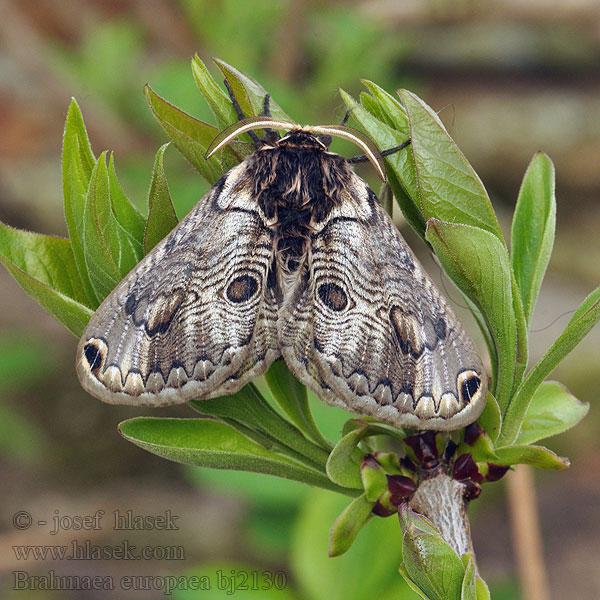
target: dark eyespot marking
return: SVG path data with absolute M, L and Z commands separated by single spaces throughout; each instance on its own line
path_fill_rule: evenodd
M 481 384 L 481 379 L 474 371 L 466 371 L 459 374 L 458 380 L 461 399 L 463 403 L 470 403 L 480 388 Z
M 227 288 L 226 295 L 231 302 L 238 303 L 249 301 L 254 296 L 258 289 L 259 285 L 257 279 L 248 275 L 242 275 L 234 279 Z
M 348 299 L 346 294 L 340 286 L 334 283 L 325 283 L 319 286 L 318 291 L 319 296 L 323 303 L 332 310 L 338 312 L 344 310 L 348 304 Z
M 439 339 L 443 341 L 445 338 L 447 334 L 447 328 L 445 320 L 441 317 L 440 317 L 434 325 L 434 330 Z
M 126 303 L 125 304 L 125 310 L 126 314 L 131 315 L 132 315 L 135 310 L 137 303 L 134 292 L 127 299 Z
M 97 369 L 101 366 L 103 358 L 101 351 L 96 342 L 89 342 L 84 347 L 84 354 L 87 361 L 89 365 L 91 372 Z

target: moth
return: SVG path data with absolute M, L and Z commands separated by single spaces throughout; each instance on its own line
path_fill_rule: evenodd
M 354 172 L 348 160 L 328 150 L 332 134 L 354 140 L 384 178 L 383 159 L 371 139 L 346 126 L 303 127 L 268 116 L 246 118 L 222 132 L 211 145 L 212 154 L 245 132 L 263 128 L 270 133 L 260 147 L 229 171 L 203 196 L 189 214 L 125 277 L 94 313 L 78 345 L 76 365 L 81 384 L 89 393 L 108 403 L 159 406 L 231 394 L 268 369 L 272 362 L 282 358 L 296 377 L 327 403 L 401 427 L 440 430 L 458 429 L 478 419 L 486 401 L 486 374 L 471 339 L 402 237 L 367 183 Z

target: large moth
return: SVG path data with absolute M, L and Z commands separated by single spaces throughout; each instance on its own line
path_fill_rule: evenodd
M 77 371 L 84 389 L 108 403 L 160 406 L 233 393 L 266 370 L 273 361 L 283 359 L 296 377 L 327 403 L 398 426 L 439 430 L 457 429 L 474 421 L 483 409 L 486 397 L 486 375 L 472 341 L 389 218 L 376 196 L 344 157 L 327 150 L 331 134 L 351 139 L 361 147 L 383 177 L 383 161 L 369 138 L 345 126 L 303 127 L 271 117 L 253 117 L 228 128 L 212 143 L 214 153 L 245 131 L 267 128 L 272 132 L 252 155 L 226 173 L 204 196 L 192 211 L 126 276 L 100 306 L 85 329 L 77 350 Z M 272 130 L 285 130 L 282 138 Z

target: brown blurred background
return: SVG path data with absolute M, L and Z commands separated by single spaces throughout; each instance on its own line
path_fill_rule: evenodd
M 96 155 L 106 147 L 115 151 L 118 177 L 132 200 L 144 209 L 154 154 L 165 138 L 145 105 L 142 88 L 147 81 L 162 96 L 200 119 L 212 120 L 194 85 L 188 62 L 196 51 L 206 63 L 215 55 L 259 80 L 293 118 L 302 123 L 337 123 L 344 111 L 337 87 L 358 95 L 361 77 L 373 80 L 390 92 L 399 87 L 410 87 L 436 109 L 486 185 L 507 234 L 522 175 L 536 150 L 546 151 L 556 165 L 558 210 L 555 249 L 533 320 L 530 353 L 535 361 L 563 329 L 577 305 L 600 281 L 600 4 L 595 0 L 398 1 L 210 0 L 0 0 L 0 220 L 17 227 L 65 236 L 60 175 L 61 134 L 70 96 L 78 98 Z M 76 339 L 25 295 L 4 269 L 0 269 L 0 564 L 1 598 L 63 598 L 65 593 L 13 591 L 13 571 L 100 574 L 192 572 L 215 560 L 281 570 L 289 576 L 288 597 L 319 598 L 319 592 L 300 582 L 299 551 L 294 532 L 307 495 L 301 486 L 187 469 L 145 453 L 119 437 L 115 425 L 124 418 L 144 414 L 194 416 L 187 408 L 151 411 L 109 406 L 87 396 L 79 387 L 73 366 Z M 596 327 L 554 375 L 580 399 L 591 403 L 590 415 L 573 430 L 547 443 L 556 452 L 571 459 L 573 467 L 561 473 L 535 473 L 551 598 L 595 599 L 600 597 L 600 461 L 598 387 L 600 379 L 600 330 Z M 104 545 L 121 541 L 109 527 L 93 533 L 68 531 L 53 537 L 41 525 L 18 531 L 11 523 L 14 513 L 23 510 L 50 523 L 55 514 L 83 515 L 118 510 L 157 515 L 169 510 L 179 516 L 180 531 L 131 533 L 131 543 L 185 546 L 186 561 L 78 562 L 16 559 L 12 545 L 61 543 L 92 538 Z M 474 542 L 481 571 L 496 598 L 519 598 L 503 483 L 487 486 L 480 500 L 472 505 Z M 185 214 L 208 186 L 170 149 L 167 155 L 167 176 L 179 216 Z M 314 404 L 333 437 L 344 415 Z M 73 592 L 68 598 L 130 597 L 122 592 Z M 407 237 L 421 257 L 427 254 L 408 231 Z M 134 597 L 162 597 L 162 593 L 146 591 Z M 446 281 L 449 297 L 458 297 Z

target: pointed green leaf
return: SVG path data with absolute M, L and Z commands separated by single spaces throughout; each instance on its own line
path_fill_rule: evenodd
M 439 532 L 427 518 L 423 515 L 414 511 L 408 503 L 405 503 L 399 506 L 399 514 L 398 514 L 400 525 L 403 531 L 407 531 L 409 527 L 413 527 L 420 532 L 427 533 L 434 535 L 439 535 Z
M 394 195 L 406 219 L 413 229 L 423 238 L 426 223 L 420 209 L 419 194 L 414 163 L 411 152 L 405 149 L 385 158 L 387 178 Z M 395 123 L 395 128 L 381 121 L 359 104 L 348 94 L 340 88 L 339 93 L 353 117 L 371 138 L 381 151 L 403 144 L 409 137 L 408 127 L 402 130 L 402 122 Z
M 62 294 L 19 269 L 0 255 L 0 260 L 6 267 L 26 293 L 38 302 L 55 318 L 68 328 L 76 337 L 80 337 L 94 311 L 88 307 L 75 301 L 71 298 Z
M 368 456 L 362 462 L 360 471 L 362 482 L 362 486 L 365 491 L 365 496 L 369 502 L 376 502 L 388 489 L 388 480 L 384 469 L 374 457 Z
M 482 426 L 493 442 L 497 439 L 501 429 L 502 419 L 501 412 L 497 402 L 493 395 L 488 392 L 488 396 L 485 407 L 477 422 Z
M 331 448 L 331 444 L 326 440 L 320 432 L 312 416 L 308 400 L 306 387 L 296 379 L 283 360 L 277 360 L 271 366 L 265 375 L 266 382 L 277 404 L 299 430 L 323 448 L 327 449 Z
M 481 180 L 447 132 L 436 113 L 414 94 L 406 90 L 399 90 L 399 95 L 409 119 L 411 143 L 409 149 L 413 156 L 417 174 L 421 210 L 425 220 L 432 218 L 451 223 L 460 223 L 483 229 L 491 233 L 504 243 L 501 231 L 489 198 Z
M 102 301 L 125 275 L 139 262 L 143 255 L 142 238 L 137 239 L 121 225 L 116 216 L 115 204 L 129 202 L 115 179 L 111 179 L 106 163 L 106 154 L 102 152 L 92 172 L 84 209 L 83 247 L 87 271 L 98 300 Z
M 84 304 L 88 302 L 87 295 L 83 287 L 69 240 L 59 237 L 41 234 L 13 228 L 0 222 L 0 254 L 17 268 L 63 295 L 71 298 L 79 303 Z
M 564 432 L 578 423 L 587 414 L 590 404 L 581 402 L 576 398 L 559 382 L 547 381 L 540 385 L 534 394 L 528 408 L 516 441 L 517 444 L 530 444 L 539 440 Z
M 222 89 L 212 77 L 202 60 L 196 54 L 191 61 L 192 72 L 195 82 L 202 95 L 214 114 L 219 131 L 226 128 L 229 125 L 236 122 L 238 119 L 234 108 L 227 92 Z
M 460 600 L 477 600 L 477 588 L 476 584 L 477 572 L 475 566 L 475 562 L 472 553 L 468 553 L 460 557 L 465 567 L 465 574 L 462 582 Z
M 408 117 L 404 108 L 396 98 L 374 83 L 368 80 L 360 80 L 367 87 L 380 108 L 382 118 L 378 117 L 394 129 L 408 135 L 410 131 L 409 126 Z
M 361 106 L 365 109 L 378 120 L 387 125 L 393 128 L 393 125 L 392 125 L 379 104 L 375 98 L 362 90 L 359 95 L 359 102 Z
M 402 563 L 398 570 L 401 575 L 406 583 L 418 596 L 424 600 L 430 600 L 430 597 L 413 582 L 408 572 L 404 563 Z
M 231 87 L 236 98 L 245 116 L 257 116 L 264 114 L 264 99 L 267 92 L 257 81 L 221 60 L 216 58 L 212 58 L 216 65 L 220 68 Z M 270 111 L 273 117 L 290 121 L 290 118 L 272 98 L 270 101 Z M 231 123 L 238 119 L 235 116 Z
M 371 423 L 366 420 L 358 419 L 351 419 L 344 424 L 343 436 L 330 453 L 326 467 L 329 478 L 340 486 L 352 488 L 362 488 L 362 481 L 360 470 L 360 462 L 364 453 L 357 449 L 359 442 L 367 437 L 377 435 L 386 435 L 402 439 L 403 431 L 381 423 L 375 422 Z
M 169 144 L 167 143 L 160 147 L 156 155 L 148 198 L 148 216 L 145 227 L 144 238 L 144 251 L 145 255 L 176 226 L 178 222 L 174 207 L 172 203 L 166 178 L 163 164 L 164 154 Z
M 187 419 L 139 417 L 125 421 L 119 425 L 119 431 L 128 440 L 150 452 L 172 461 L 204 467 L 239 470 L 263 473 L 294 480 L 336 491 L 341 490 L 324 476 L 312 470 L 303 468 L 294 461 L 269 451 L 244 436 L 224 423 L 206 419 Z
M 97 161 L 92 152 L 80 109 L 76 101 L 72 98 L 67 115 L 64 132 L 62 154 L 62 176 L 65 216 L 74 257 L 82 284 L 88 300 L 87 304 L 97 305 L 99 301 L 91 284 L 87 271 L 83 246 L 84 212 L 85 200 L 92 171 Z
M 84 206 L 82 240 L 87 272 L 93 288 L 96 300 L 96 306 L 111 292 L 121 279 L 119 268 L 113 258 L 112 250 L 116 244 L 114 232 L 107 214 L 110 212 L 109 203 L 108 173 L 106 166 L 106 152 L 102 152 L 92 172 Z
M 405 435 L 403 431 L 383 423 L 371 422 L 366 417 L 362 419 L 349 419 L 344 425 L 342 432 L 343 436 L 331 451 L 326 466 L 327 474 L 331 480 L 341 486 L 352 488 L 362 488 L 362 479 L 360 471 L 360 462 L 364 453 L 356 447 L 364 439 L 371 436 L 385 435 L 401 440 Z
M 218 134 L 219 130 L 213 126 L 196 119 L 167 102 L 153 91 L 150 87 L 146 85 L 145 90 L 147 102 L 154 116 L 178 149 L 194 168 L 211 184 L 215 183 L 222 174 L 221 164 L 218 156 L 214 155 L 208 160 L 204 159 L 208 146 Z
M 544 154 L 540 152 L 534 156 L 524 176 L 513 218 L 511 238 L 511 258 L 516 281 L 521 294 L 526 320 L 529 324 L 532 315 L 542 281 L 551 255 L 554 239 L 556 211 L 554 167 L 550 159 Z
M 0 223 L 0 260 L 25 291 L 78 337 L 93 313 L 92 309 L 85 305 L 89 301 L 82 285 L 69 240 L 62 238 L 44 235 L 16 229 Z
M 365 431 L 365 437 L 369 436 L 382 435 L 390 436 L 399 441 L 403 441 L 407 434 L 402 429 L 379 421 L 372 417 L 366 416 L 348 419 L 342 426 L 342 436 L 344 436 L 348 433 L 357 429 L 367 428 Z
M 476 576 L 476 589 L 477 597 L 476 595 L 477 600 L 490 600 L 491 598 L 490 592 L 488 587 L 484 580 L 480 576 Z
M 109 157 L 108 172 L 111 206 L 114 217 L 119 226 L 120 234 L 134 249 L 133 251 L 138 261 L 143 257 L 143 242 L 146 219 L 132 203 L 126 195 L 117 178 L 114 161 L 114 154 L 110 153 Z
M 334 557 L 344 554 L 351 546 L 359 531 L 372 517 L 372 509 L 375 503 L 366 499 L 365 495 L 363 494 L 352 501 L 337 518 L 332 527 L 330 533 L 329 556 Z
M 496 380 L 492 391 L 501 409 L 505 410 L 511 397 L 519 344 L 526 344 L 526 340 L 518 339 L 517 316 L 515 314 L 513 292 L 513 277 L 506 247 L 498 237 L 488 231 L 467 225 L 446 223 L 431 218 L 428 222 L 426 237 L 431 244 L 445 270 L 463 293 L 468 296 L 482 314 L 492 337 L 496 352 L 499 361 Z
M 360 461 L 361 455 L 356 452 L 358 443 L 366 436 L 367 427 L 363 427 L 354 430 L 342 437 L 332 450 L 327 461 L 326 469 L 329 478 L 338 485 L 351 488 L 362 488 L 362 481 L 360 473 Z
M 278 414 L 257 390 L 253 384 L 248 384 L 236 393 L 227 396 L 211 399 L 195 400 L 190 403 L 194 409 L 204 414 L 210 415 L 238 423 L 243 426 L 242 431 L 248 428 L 257 432 L 268 446 L 275 451 L 283 453 L 297 461 L 311 466 L 320 471 L 324 471 L 324 467 L 328 457 L 328 452 L 305 438 L 298 429 Z
M 498 463 L 498 458 L 494 451 L 494 446 L 489 435 L 484 431 L 480 436 L 479 434 L 473 443 L 469 444 L 463 441 L 456 450 L 455 457 L 467 453 L 471 454 L 472 459 L 477 463 L 486 462 Z
M 400 510 L 400 521 L 403 531 L 403 539 L 402 543 L 404 572 L 412 583 L 430 600 L 460 600 L 462 582 L 465 575 L 465 568 L 461 560 L 456 553 L 441 536 L 428 522 L 417 515 L 409 508 L 403 505 Z
M 565 458 L 557 456 L 553 451 L 541 446 L 517 444 L 494 449 L 499 459 L 498 463 L 504 465 L 529 464 L 541 468 L 553 470 L 558 470 L 566 468 L 570 465 L 569 460 Z
M 505 415 L 501 433 L 498 442 L 502 445 L 508 445 L 516 439 L 530 402 L 535 392 L 544 380 L 570 351 L 581 341 L 600 319 L 600 286 L 587 297 L 576 311 L 563 332 L 550 348 L 529 372 L 517 390 Z

